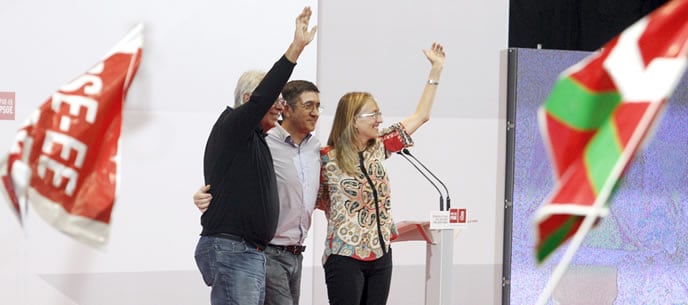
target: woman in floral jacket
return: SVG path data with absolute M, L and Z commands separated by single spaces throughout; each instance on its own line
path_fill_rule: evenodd
M 382 114 L 373 96 L 365 92 L 353 92 L 345 94 L 339 101 L 327 146 L 322 149 L 321 183 L 318 204 L 326 213 L 328 220 L 327 236 L 323 261 L 330 305 L 385 304 L 389 293 L 392 270 L 392 259 L 390 243 L 397 233 L 391 213 L 389 182 L 383 161 L 391 154 L 413 145 L 411 134 L 429 120 L 432 107 L 445 59 L 445 55 L 442 44 L 433 43 L 430 49 L 423 51 L 431 66 L 428 78 L 415 112 L 410 116 L 379 132 L 379 126 L 382 122 Z

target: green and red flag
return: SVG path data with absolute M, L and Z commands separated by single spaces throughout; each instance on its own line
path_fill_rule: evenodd
M 688 59 L 688 0 L 673 0 L 631 26 L 609 42 L 600 50 L 563 72 L 539 112 L 540 129 L 551 160 L 556 184 L 552 192 L 536 212 L 534 217 L 537 234 L 537 261 L 542 262 L 563 243 L 575 234 L 586 216 L 597 218 L 605 216 L 609 211 L 607 203 L 615 185 L 659 115 L 664 105 L 684 73 Z
M 121 129 L 123 103 L 141 61 L 143 38 L 143 25 L 138 25 L 99 62 L 86 72 L 60 88 L 32 114 L 18 131 L 7 156 L 0 159 L 0 193 L 4 193 L 13 210 L 21 221 L 30 204 L 43 219 L 57 229 L 78 240 L 94 246 L 104 245 L 109 233 L 110 216 L 114 204 L 118 174 L 119 155 L 118 150 Z

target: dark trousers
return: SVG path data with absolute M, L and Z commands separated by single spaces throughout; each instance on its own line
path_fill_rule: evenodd
M 391 251 L 375 261 L 361 261 L 346 256 L 332 255 L 328 257 L 324 267 L 329 301 L 331 305 L 382 305 L 386 304 L 390 288 L 392 272 L 392 255 Z

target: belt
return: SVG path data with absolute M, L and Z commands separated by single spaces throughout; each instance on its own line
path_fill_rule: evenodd
M 259 251 L 263 251 L 265 249 L 264 248 L 243 238 L 240 236 L 228 233 L 217 233 L 209 235 L 208 236 L 226 239 L 239 242 L 244 242 L 249 245 L 253 247 L 257 250 Z
M 301 254 L 301 253 L 305 252 L 306 246 L 299 245 L 295 245 L 285 246 L 279 245 L 269 244 L 269 246 L 297 255 Z

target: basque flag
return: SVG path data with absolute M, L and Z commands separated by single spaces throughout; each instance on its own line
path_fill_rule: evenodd
M 561 74 L 551 93 L 539 111 L 540 128 L 552 163 L 556 187 L 535 214 L 537 261 L 542 262 L 563 243 L 575 234 L 586 216 L 597 219 L 609 213 L 607 202 L 621 176 L 661 111 L 685 71 L 688 51 L 688 0 L 675 0 L 667 3 L 631 26 L 609 42 L 598 52 L 569 68 Z

